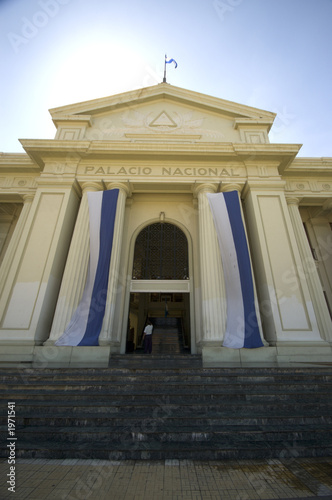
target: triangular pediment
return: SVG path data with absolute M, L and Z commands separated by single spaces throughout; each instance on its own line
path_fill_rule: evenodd
M 56 117 L 60 115 L 79 114 L 85 114 L 92 115 L 104 113 L 108 111 L 131 105 L 136 105 L 153 100 L 162 99 L 166 99 L 181 102 L 187 105 L 222 113 L 235 118 L 274 118 L 275 114 L 271 112 L 225 100 L 185 89 L 173 86 L 166 83 L 162 83 L 157 85 L 102 98 L 73 104 L 51 109 L 50 110 L 52 117 Z
M 275 117 L 274 113 L 243 105 L 173 86 L 164 83 L 158 85 L 116 95 L 56 108 L 50 110 L 54 122 L 58 128 L 57 139 L 118 140 L 163 140 L 163 135 L 179 140 L 189 141 L 260 142 L 267 142 L 267 134 Z M 248 141 L 244 134 L 248 132 L 248 126 L 251 130 Z

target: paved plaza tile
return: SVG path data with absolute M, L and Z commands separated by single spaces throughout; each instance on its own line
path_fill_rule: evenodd
M 15 493 L 8 490 L 8 478 L 9 466 L 7 460 L 2 459 L 0 465 L 0 500 L 90 500 L 226 500 L 312 499 L 317 496 L 323 500 L 332 500 L 332 457 L 320 458 L 280 459 L 231 461 L 204 461 L 176 460 L 154 461 L 117 461 L 72 459 L 58 460 L 30 459 L 17 459 L 15 466 Z

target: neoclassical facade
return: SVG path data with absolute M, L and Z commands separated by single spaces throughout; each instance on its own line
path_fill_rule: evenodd
M 202 353 L 205 364 L 319 361 L 332 361 L 332 158 L 297 158 L 300 144 L 270 144 L 268 135 L 275 118 L 273 113 L 212 97 L 162 83 L 155 86 L 49 110 L 57 130 L 53 140 L 21 140 L 25 154 L 0 153 L 0 331 L 1 361 L 7 365 L 60 366 L 106 366 L 113 353 L 126 353 L 129 340 L 135 347 L 147 316 L 162 316 L 167 302 L 168 316 L 182 318 L 186 346 L 191 354 Z M 207 194 L 235 190 L 239 192 L 251 258 L 264 345 L 261 349 L 230 349 L 222 347 L 226 318 L 224 274 Z M 89 225 L 87 192 L 114 189 L 119 192 L 104 318 L 98 347 L 59 347 L 54 344 L 64 331 L 80 300 L 86 279 L 89 257 Z

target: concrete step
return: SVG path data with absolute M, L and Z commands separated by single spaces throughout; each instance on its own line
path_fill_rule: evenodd
M 80 398 L 76 398 L 72 399 L 72 406 L 79 409 L 83 406 L 87 411 L 91 411 L 90 408 L 99 405 L 98 412 L 124 414 L 131 412 L 134 414 L 140 413 L 145 416 L 151 416 L 160 408 L 166 407 L 176 415 L 180 415 L 190 416 L 192 411 L 199 412 L 197 416 L 207 416 L 207 413 L 212 412 L 212 416 L 221 416 L 239 418 L 243 418 L 250 417 L 249 411 L 256 417 L 270 417 L 272 411 L 274 416 L 281 416 L 284 418 L 290 416 L 304 416 L 317 414 L 319 409 L 319 418 L 327 414 L 332 413 L 331 403 L 325 401 L 321 402 L 316 400 L 302 402 L 280 402 L 276 401 L 277 397 L 264 404 L 260 401 L 254 402 L 228 401 L 218 400 L 214 398 L 197 401 L 197 398 L 188 398 L 184 400 L 169 397 L 165 398 L 110 398 L 88 398 L 84 399 Z M 58 398 L 49 398 L 46 400 L 40 397 L 36 398 L 32 406 L 31 397 L 28 398 L 16 400 L 16 405 L 22 412 L 34 407 L 51 407 L 56 404 L 60 408 L 65 408 L 70 412 L 70 397 L 65 400 Z M 222 405 L 222 411 L 219 409 Z
M 124 387 L 129 386 L 135 389 L 149 385 L 160 386 L 167 385 L 175 387 L 181 385 L 191 387 L 202 385 L 206 387 L 217 388 L 224 391 L 228 390 L 243 391 L 250 389 L 257 392 L 266 392 L 277 389 L 281 392 L 284 390 L 287 392 L 293 391 L 299 391 L 302 387 L 305 391 L 310 390 L 315 391 L 319 389 L 330 391 L 332 384 L 332 379 L 328 378 L 313 378 L 312 380 L 304 379 L 292 379 L 291 382 L 284 378 L 266 377 L 258 381 L 252 379 L 234 378 L 205 375 L 207 376 L 184 374 L 173 375 L 163 374 L 141 374 L 136 372 L 136 375 L 111 375 L 102 377 L 92 376 L 87 378 L 83 376 L 75 377 L 69 377 L 62 374 L 58 376 L 51 376 L 43 378 L 42 376 L 32 377 L 28 379 L 19 376 L 3 377 L 1 385 L 3 389 L 8 388 L 20 387 L 26 389 L 43 386 L 46 384 L 51 384 L 55 386 L 65 385 L 69 387 L 81 386 L 92 387 L 96 386 L 105 387 Z M 153 377 L 153 383 L 150 381 Z
M 9 380 L 0 385 L 2 394 L 14 391 L 39 391 L 44 388 L 52 392 L 61 390 L 70 391 L 108 392 L 122 392 L 129 391 L 135 393 L 147 393 L 152 391 L 163 392 L 171 389 L 176 392 L 180 391 L 185 392 L 197 390 L 198 391 L 205 391 L 226 394 L 230 393 L 235 394 L 247 394 L 248 396 L 252 394 L 287 394 L 316 393 L 330 393 L 332 386 L 332 382 L 328 381 L 324 381 L 320 382 L 316 380 L 311 383 L 308 382 L 294 381 L 290 384 L 283 380 L 279 381 L 254 383 L 237 381 L 229 382 L 217 379 L 211 380 L 207 377 L 199 379 L 194 377 L 172 378 L 165 377 L 159 381 L 157 377 L 153 377 L 153 382 L 145 377 L 138 377 L 136 381 L 134 377 L 130 377 L 103 379 L 89 379 L 89 381 L 80 378 L 68 381 L 67 379 L 62 377 L 45 381 L 41 379 L 34 379 L 26 383 L 22 383 L 22 380 Z
M 44 428 L 53 433 L 67 428 L 67 432 L 74 432 L 78 428 L 97 428 L 98 432 L 109 427 L 114 432 L 119 430 L 146 431 L 146 424 L 139 418 L 129 414 L 121 416 L 109 415 L 108 416 L 94 413 L 72 416 L 55 414 L 41 414 L 39 419 L 32 415 L 18 418 L 16 422 L 16 434 L 23 437 L 29 433 L 33 427 L 38 435 L 40 429 Z M 172 416 L 173 417 L 160 418 L 148 422 L 150 429 L 162 432 L 177 431 L 196 432 L 196 433 L 209 431 L 214 432 L 225 432 L 229 433 L 240 432 L 258 432 L 267 436 L 272 435 L 279 436 L 276 432 L 272 431 L 278 423 L 277 417 L 251 418 L 202 418 L 196 417 L 191 420 Z M 331 437 L 331 427 L 332 419 L 329 414 L 321 417 L 319 422 L 313 417 L 288 417 L 283 419 L 283 425 L 280 432 L 303 433 L 322 432 Z M 7 429 L 6 420 L 2 419 L 0 430 L 5 433 Z
M 0 369 L 0 380 L 4 377 L 12 377 L 21 378 L 28 381 L 32 378 L 36 378 L 41 377 L 46 380 L 49 377 L 83 378 L 88 379 L 92 377 L 108 377 L 120 375 L 131 375 L 136 376 L 141 374 L 145 375 L 149 374 L 155 376 L 171 375 L 176 376 L 181 374 L 196 375 L 203 377 L 208 376 L 230 377 L 231 380 L 238 379 L 247 380 L 248 376 L 252 380 L 256 379 L 258 382 L 264 376 L 268 381 L 272 376 L 277 379 L 286 378 L 288 381 L 296 379 L 310 381 L 312 377 L 318 380 L 331 380 L 332 376 L 332 368 L 307 368 L 303 369 L 293 368 L 279 368 L 275 367 L 257 368 L 202 368 L 201 364 L 193 366 L 194 361 L 201 361 L 200 356 L 182 355 L 175 357 L 168 355 L 147 357 L 145 354 L 130 354 L 126 355 L 116 355 L 112 356 L 113 366 L 104 369 L 92 368 L 83 369 L 79 368 L 75 369 L 71 368 L 50 368 L 40 369 L 36 368 L 10 369 Z M 132 368 L 133 362 L 139 359 L 143 361 L 155 359 L 158 364 L 162 361 L 169 361 L 174 366 L 157 368 L 144 366 L 140 369 Z M 182 367 L 180 360 L 188 361 L 190 366 Z
M 313 441 L 304 441 L 298 446 L 293 442 L 280 442 L 278 446 L 272 447 L 266 442 L 257 443 L 254 447 L 252 441 L 234 446 L 234 444 L 220 446 L 220 443 L 208 442 L 207 443 L 194 441 L 189 443 L 157 442 L 148 443 L 144 441 L 134 443 L 125 440 L 120 444 L 116 443 L 114 447 L 106 446 L 99 442 L 79 444 L 68 442 L 64 443 L 48 442 L 41 444 L 33 442 L 24 442 L 17 450 L 17 458 L 46 458 L 61 459 L 68 458 L 118 460 L 154 460 L 181 459 L 206 461 L 207 460 L 229 460 L 271 458 L 280 457 L 284 458 L 303 457 L 322 457 L 331 456 L 331 446 L 316 447 Z
M 134 428 L 122 425 L 97 428 L 93 426 L 89 427 L 63 427 L 29 426 L 24 433 L 16 432 L 20 436 L 19 443 L 30 442 L 34 439 L 36 443 L 53 442 L 74 442 L 83 444 L 93 442 L 103 443 L 107 445 L 119 443 L 124 441 L 154 443 L 172 442 L 176 443 L 207 442 L 219 443 L 223 446 L 239 445 L 245 443 L 250 443 L 254 446 L 261 443 L 270 443 L 274 445 L 279 442 L 292 441 L 299 443 L 310 440 L 318 445 L 332 446 L 332 430 L 326 425 L 320 428 L 286 430 L 270 431 L 258 429 L 235 429 L 208 428 L 203 430 L 196 426 L 178 429 L 163 424 L 163 425 L 142 429 L 141 425 Z
M 295 385 L 299 384 L 326 383 L 332 384 L 332 371 L 320 373 L 316 371 L 304 373 L 275 372 L 271 370 L 267 372 L 263 371 L 258 372 L 251 369 L 246 372 L 240 371 L 231 371 L 219 369 L 203 369 L 199 366 L 187 368 L 179 367 L 173 368 L 161 367 L 157 369 L 148 367 L 138 368 L 126 364 L 122 366 L 102 370 L 88 369 L 84 371 L 63 369 L 45 370 L 35 370 L 27 369 L 18 371 L 8 370 L 0 373 L 0 382 L 5 383 L 23 384 L 28 386 L 35 381 L 42 383 L 54 382 L 63 380 L 73 382 L 93 382 L 108 383 L 118 381 L 127 381 L 138 384 L 152 377 L 154 381 L 176 382 L 191 381 L 204 382 L 217 385 L 244 384 L 242 383 L 261 385 L 280 383 Z
M 142 407 L 147 409 L 147 413 L 153 411 L 159 407 L 176 407 L 189 414 L 191 410 L 196 411 L 204 411 L 205 408 L 216 409 L 218 406 L 223 408 L 221 414 L 227 416 L 231 415 L 246 416 L 251 412 L 259 416 L 268 416 L 272 411 L 277 415 L 283 416 L 292 415 L 311 415 L 319 412 L 332 412 L 332 405 L 328 402 L 320 402 L 315 400 L 295 403 L 278 401 L 278 396 L 273 400 L 265 403 L 259 402 L 231 401 L 226 401 L 222 398 L 197 396 L 190 396 L 183 398 L 180 394 L 177 398 L 173 395 L 147 397 L 143 396 L 139 397 L 135 396 L 119 396 L 90 398 L 86 397 L 83 399 L 78 396 L 73 396 L 64 398 L 59 394 L 54 394 L 53 397 L 47 396 L 48 404 L 57 406 L 61 402 L 67 401 L 67 405 L 77 406 L 78 402 L 88 406 L 93 405 L 100 405 L 104 403 L 108 405 L 110 411 L 120 411 L 120 408 L 126 411 L 138 412 L 142 412 Z M 33 399 L 36 406 L 45 401 L 42 395 L 31 396 L 10 397 L 19 405 L 24 398 L 29 405 Z
M 54 383 L 45 387 L 41 383 L 28 386 L 4 386 L 1 391 L 0 399 L 5 400 L 14 397 L 24 399 L 31 397 L 38 398 L 38 396 L 54 398 L 59 396 L 63 399 L 73 398 L 78 399 L 83 396 L 87 397 L 108 399 L 113 396 L 119 400 L 130 397 L 132 401 L 147 400 L 157 397 L 163 398 L 168 395 L 176 400 L 180 398 L 184 401 L 190 400 L 200 397 L 202 401 L 214 399 L 223 402 L 234 399 L 243 402 L 252 402 L 256 399 L 264 403 L 264 396 L 279 395 L 280 402 L 286 401 L 291 396 L 298 398 L 311 398 L 323 401 L 329 399 L 332 390 L 332 386 L 328 385 L 320 387 L 316 384 L 312 386 L 284 386 L 278 387 L 278 385 L 259 387 L 241 384 L 235 387 L 214 385 L 181 383 L 175 384 L 151 384 L 141 385 L 125 384 L 103 385 L 99 384 L 89 385 L 85 383 L 72 385 L 61 383 Z
M 127 420 L 130 422 L 146 420 L 166 421 L 176 426 L 188 425 L 188 421 L 192 421 L 195 426 L 197 421 L 201 426 L 206 422 L 213 425 L 218 421 L 226 426 L 233 425 L 239 426 L 254 425 L 273 425 L 276 430 L 286 425 L 305 425 L 312 424 L 323 425 L 327 423 L 332 423 L 330 405 L 320 409 L 319 416 L 313 405 L 309 408 L 299 408 L 295 409 L 272 407 L 265 411 L 261 408 L 251 407 L 239 414 L 239 408 L 233 407 L 222 409 L 216 405 L 205 408 L 198 405 L 179 406 L 128 405 L 123 407 L 113 406 L 102 406 L 102 403 L 98 403 L 98 408 L 93 404 L 82 403 L 73 407 L 61 405 L 56 409 L 50 401 L 43 405 L 29 406 L 17 405 L 17 425 L 26 426 L 39 422 L 40 426 L 45 421 L 49 422 L 52 418 L 59 422 L 72 419 L 78 421 L 96 420 L 96 425 L 109 422 L 115 423 L 122 419 L 124 426 Z M 4 414 L 1 418 L 1 424 L 6 425 L 6 419 Z M 34 411 L 38 412 L 38 417 Z

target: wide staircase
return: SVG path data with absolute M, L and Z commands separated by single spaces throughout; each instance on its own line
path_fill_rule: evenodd
M 170 356 L 147 356 L 134 354 L 130 356 L 113 356 L 109 369 L 1 369 L 1 429 L 2 433 L 1 456 L 8 457 L 8 402 L 15 402 L 16 457 L 57 458 L 94 458 L 115 460 L 130 459 L 160 460 L 165 459 L 191 459 L 196 460 L 270 458 L 287 458 L 307 456 L 332 456 L 332 368 L 238 368 L 202 369 L 200 356 L 177 355 L 177 359 Z

